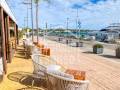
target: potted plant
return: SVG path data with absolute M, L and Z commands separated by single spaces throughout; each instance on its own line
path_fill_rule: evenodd
M 76 42 L 76 47 L 83 47 L 83 43 L 82 39 L 83 41 L 83 36 L 79 37 L 78 42 Z
M 119 58 L 120 58 L 120 47 L 119 45 L 116 49 L 116 57 Z
M 103 45 L 101 44 L 95 44 L 93 47 L 93 53 L 98 54 L 104 53 L 103 52 Z

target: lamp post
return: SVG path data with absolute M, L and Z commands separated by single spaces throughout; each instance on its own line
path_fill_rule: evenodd
M 78 25 L 79 29 L 79 37 L 78 35 L 79 39 L 79 43 L 80 42 L 81 34 L 81 29 L 80 31 L 81 27 L 81 23 L 79 19 L 78 21 Z
M 69 18 L 67 18 L 66 26 L 67 25 L 66 27 L 67 29 L 66 41 L 66 45 L 67 44 L 69 43 L 67 37 L 68 39 L 68 32 L 69 22 Z

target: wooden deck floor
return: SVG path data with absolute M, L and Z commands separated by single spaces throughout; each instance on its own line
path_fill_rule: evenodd
M 108 58 L 107 58 L 92 54 L 91 52 L 84 52 L 84 51 L 73 47 L 69 47 L 63 44 L 62 44 L 52 41 L 47 40 L 46 42 L 45 42 L 47 46 L 51 48 L 52 56 L 60 63 L 68 68 L 83 70 L 87 72 L 87 79 L 91 80 L 90 81 L 90 83 L 89 90 L 120 90 L 120 62 L 114 61 L 115 58 L 112 60 Z M 32 63 L 30 59 L 26 59 L 24 58 L 24 54 L 21 48 L 22 47 L 17 48 L 19 49 L 16 53 L 13 60 L 11 64 L 8 64 L 8 74 L 6 75 L 5 76 L 3 80 L 0 84 L 0 90 L 24 90 L 24 88 L 26 88 L 31 85 L 32 78 L 28 76 L 30 76 L 33 70 L 32 65 Z M 38 88 L 40 88 L 39 86 Z
M 45 90 L 40 87 L 42 86 L 39 86 L 39 83 L 36 83 L 34 88 L 37 88 L 35 89 L 29 89 L 32 83 L 33 77 L 30 76 L 32 76 L 33 68 L 32 62 L 31 59 L 25 59 L 24 53 L 22 48 L 19 46 L 17 51 L 16 52 L 16 53 L 12 61 L 12 63 L 7 65 L 8 69 L 7 75 L 5 75 L 3 80 L 0 84 L 0 90 Z
M 81 70 L 83 70 L 87 72 L 87 79 L 91 80 L 90 81 L 90 85 L 89 90 L 120 90 L 120 59 L 118 62 L 113 59 L 115 59 L 114 57 L 111 61 L 111 59 L 100 56 L 93 54 L 90 52 L 85 52 L 82 50 L 62 44 L 52 41 L 46 40 L 46 45 L 51 48 L 52 56 L 59 62 L 63 65 L 68 67 L 69 68 Z

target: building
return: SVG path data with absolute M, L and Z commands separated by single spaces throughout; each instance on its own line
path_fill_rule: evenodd
M 7 0 L 0 0 L 0 74 L 8 73 L 7 72 L 7 63 L 11 63 L 12 61 L 12 57 L 15 51 L 16 47 L 16 46 L 18 43 L 18 27 L 16 23 L 17 23 L 16 19 L 13 14 L 6 1 Z
M 120 39 L 120 23 L 114 23 L 109 26 L 105 28 L 100 30 L 98 34 L 96 36 L 97 40 L 104 41 L 109 41 L 117 39 Z

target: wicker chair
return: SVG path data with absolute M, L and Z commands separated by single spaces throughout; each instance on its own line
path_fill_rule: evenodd
M 44 65 L 40 64 L 40 55 L 36 54 L 38 55 L 31 55 L 32 60 L 34 68 L 33 74 L 29 76 L 33 78 L 32 82 L 31 83 L 31 88 L 29 89 L 33 90 L 34 88 L 35 80 L 39 80 L 37 79 L 46 81 L 47 79 L 46 80 L 46 75 L 47 69 Z M 41 85 L 42 85 L 40 81 L 39 83 Z M 25 90 L 26 90 L 26 89 L 25 88 Z
M 89 81 L 86 80 L 84 81 L 72 79 L 61 76 L 56 75 L 51 73 L 47 73 L 48 85 L 48 90 L 88 90 Z
M 32 50 L 34 46 L 32 42 L 29 40 L 24 40 L 23 43 L 24 50 L 26 58 L 30 58 L 31 53 L 32 55 Z
M 35 45 L 32 49 L 32 54 L 40 54 L 40 51 Z
M 33 54 L 35 55 L 31 55 L 33 63 L 34 69 L 33 73 L 37 75 L 35 76 L 42 77 L 40 78 L 45 79 L 46 78 L 45 74 L 47 69 L 44 65 L 40 64 L 41 59 L 40 61 L 40 55 L 38 54 Z

